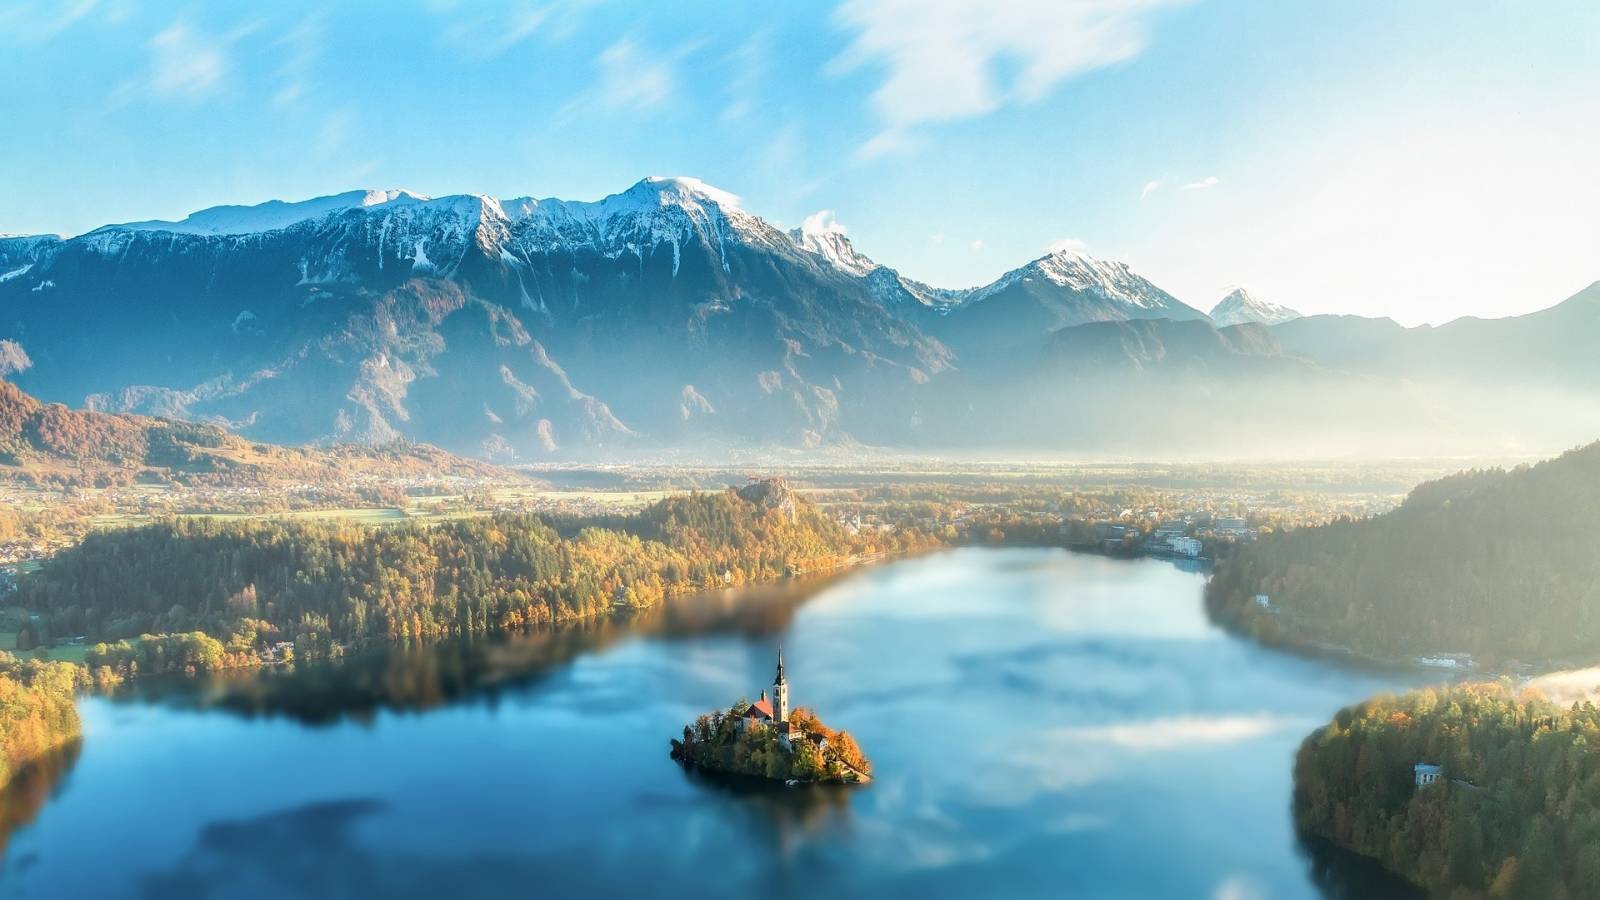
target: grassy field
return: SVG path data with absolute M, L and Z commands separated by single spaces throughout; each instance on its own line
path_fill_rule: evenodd
M 438 495 L 413 498 L 407 507 L 359 507 L 251 513 L 213 512 L 180 513 L 186 517 L 200 517 L 224 520 L 263 520 L 340 521 L 366 525 L 387 525 L 410 521 L 425 524 L 488 515 L 493 510 L 485 506 L 475 506 L 464 495 Z M 487 492 L 495 506 L 518 506 L 565 503 L 598 505 L 618 512 L 641 508 L 675 492 L 671 491 L 600 491 L 552 490 L 535 487 L 509 486 Z M 91 529 L 107 529 L 138 527 L 155 521 L 156 517 L 134 513 L 96 515 L 89 520 Z
M 18 633 L 23 623 L 28 620 L 31 611 L 14 606 L 0 610 L 0 651 L 10 652 L 22 657 L 36 657 L 40 650 L 16 651 Z M 45 657 L 51 660 L 66 661 L 81 664 L 85 662 L 86 647 L 81 645 L 69 645 L 61 644 L 53 648 L 43 648 Z
M 87 647 L 83 645 L 59 645 L 53 648 L 40 648 L 28 651 L 15 651 L 17 633 L 0 631 L 0 650 L 25 658 L 38 658 L 41 649 L 46 659 L 53 661 L 63 661 L 84 665 Z

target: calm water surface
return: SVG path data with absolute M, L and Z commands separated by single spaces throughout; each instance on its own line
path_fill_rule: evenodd
M 26 787 L 43 805 L 7 838 L 0 897 L 425 897 L 622 895 L 663 896 L 1010 896 L 1263 898 L 1404 896 L 1366 865 L 1299 843 L 1290 820 L 1291 761 L 1298 740 L 1344 704 L 1402 684 L 1402 679 L 1274 653 L 1229 636 L 1208 623 L 1199 600 L 1204 576 L 1156 560 L 1121 561 L 1048 550 L 972 550 L 886 564 L 820 585 L 687 600 L 632 622 L 403 651 L 295 672 L 141 684 L 121 698 L 84 700 L 85 741 L 61 775 Z M 815 791 L 730 785 L 689 775 L 668 759 L 667 740 L 698 713 L 756 693 L 771 680 L 775 649 L 784 646 L 793 700 L 854 733 L 875 764 L 876 782 L 862 788 Z

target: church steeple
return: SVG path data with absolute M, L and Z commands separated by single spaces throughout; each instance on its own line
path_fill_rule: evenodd
M 786 680 L 784 669 L 782 651 L 780 646 L 778 654 L 777 668 L 773 688 L 773 695 L 774 717 L 778 723 L 786 723 L 788 716 L 788 684 Z

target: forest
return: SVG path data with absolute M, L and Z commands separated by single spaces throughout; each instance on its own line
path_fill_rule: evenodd
M 1472 684 L 1378 698 L 1343 710 L 1303 742 L 1295 764 L 1294 814 L 1300 830 L 1374 859 L 1438 896 L 1457 898 L 1572 898 L 1600 896 L 1600 711 L 1589 701 L 1566 708 L 1548 702 L 1531 692 L 1518 697 L 1504 684 Z M 1443 776 L 1431 785 L 1416 786 L 1412 767 L 1419 763 L 1442 766 Z
M 1591 661 L 1600 641 L 1600 457 L 1599 442 L 1532 466 L 1466 472 L 1419 485 L 1397 509 L 1379 516 L 1267 535 L 1220 561 L 1207 590 L 1207 605 L 1217 618 L 1269 642 L 1336 645 L 1391 660 L 1426 653 L 1471 653 L 1481 662 L 1548 666 Z M 1255 595 L 1268 595 L 1267 608 L 1254 602 Z
M 0 785 L 4 785 L 29 766 L 78 738 L 81 726 L 73 699 L 75 691 L 87 681 L 84 668 L 71 663 L 21 660 L 9 653 L 0 652 Z
M 852 534 L 780 483 L 763 482 L 738 490 L 666 497 L 634 515 L 588 520 L 519 514 L 376 528 L 334 522 L 248 521 L 179 517 L 136 529 L 92 533 L 80 545 L 58 554 L 20 584 L 16 602 L 46 614 L 52 634 L 84 635 L 87 641 L 115 642 L 147 635 L 173 634 L 170 647 L 109 643 L 90 650 L 91 665 L 200 669 L 222 665 L 281 642 L 294 641 L 297 654 L 372 639 L 429 638 L 583 619 L 619 608 L 646 608 L 672 594 L 759 581 L 841 565 L 856 556 L 905 550 L 927 540 L 913 530 Z
M 791 747 L 784 748 L 775 729 L 764 725 L 739 726 L 751 703 L 742 699 L 727 710 L 702 715 L 683 729 L 683 739 L 671 741 L 673 758 L 707 769 L 780 781 L 795 780 L 810 783 L 860 783 L 870 780 L 871 766 L 851 734 L 826 727 L 807 707 L 793 709 L 787 720 L 791 729 Z

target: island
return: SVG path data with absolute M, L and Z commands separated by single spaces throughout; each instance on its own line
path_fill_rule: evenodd
M 704 714 L 683 729 L 682 740 L 671 739 L 671 758 L 703 770 L 781 781 L 791 786 L 810 784 L 860 784 L 870 781 L 871 766 L 849 733 L 828 728 L 807 708 L 789 708 L 789 687 L 780 648 L 770 700 L 764 689 L 755 704 L 742 699 L 727 710 Z

